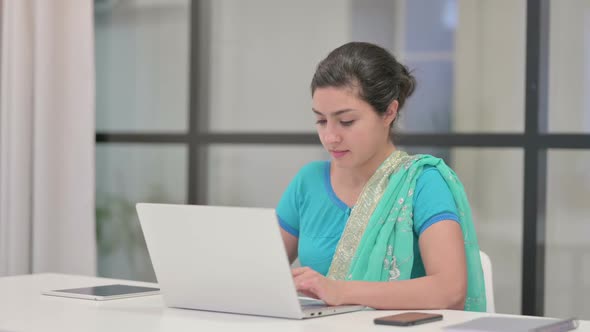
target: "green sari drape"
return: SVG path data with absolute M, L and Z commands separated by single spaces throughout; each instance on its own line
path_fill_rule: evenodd
M 397 149 L 383 162 L 365 186 L 348 220 L 338 245 L 327 277 L 337 280 L 390 281 L 410 279 L 414 262 L 414 243 L 417 239 L 413 232 L 413 196 L 417 179 L 426 165 L 434 166 L 440 171 L 451 191 L 457 207 L 464 241 L 467 267 L 467 295 L 464 310 L 475 311 L 486 311 L 485 289 L 478 244 L 468 201 L 463 186 L 454 171 L 447 166 L 443 160 L 429 155 L 410 155 Z

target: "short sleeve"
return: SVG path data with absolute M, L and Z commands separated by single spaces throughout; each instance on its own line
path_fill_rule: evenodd
M 430 166 L 425 168 L 417 180 L 415 191 L 414 204 L 414 233 L 420 235 L 429 227 L 438 222 L 444 220 L 453 220 L 459 222 L 456 204 L 449 188 L 441 173 L 434 167 Z
M 296 237 L 299 237 L 300 220 L 299 207 L 299 199 L 298 195 L 300 191 L 301 179 L 301 171 L 292 180 L 283 194 L 277 206 L 276 211 L 280 226 L 287 232 Z

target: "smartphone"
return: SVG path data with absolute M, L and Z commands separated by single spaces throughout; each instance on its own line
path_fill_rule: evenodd
M 398 314 L 377 318 L 374 321 L 375 324 L 387 325 L 402 326 L 409 326 L 427 323 L 442 320 L 443 316 L 440 314 L 436 314 L 416 312 L 405 312 L 407 313 Z

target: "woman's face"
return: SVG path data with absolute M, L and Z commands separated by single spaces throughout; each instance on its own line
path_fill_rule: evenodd
M 384 115 L 379 115 L 370 104 L 359 98 L 357 92 L 352 88 L 345 87 L 341 88 L 329 87 L 315 89 L 313 97 L 313 111 L 316 115 L 318 135 L 324 148 L 330 153 L 334 166 L 349 168 L 361 167 L 387 149 L 389 145 L 389 135 L 390 125 L 395 116 L 395 112 Z

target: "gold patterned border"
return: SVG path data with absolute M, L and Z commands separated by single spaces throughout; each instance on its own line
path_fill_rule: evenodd
M 398 171 L 401 166 L 405 165 L 410 160 L 415 158 L 402 151 L 396 149 L 380 166 L 364 187 L 347 221 L 345 228 L 337 246 L 327 277 L 336 280 L 345 280 L 351 277 L 347 276 L 352 261 L 370 218 L 387 187 L 391 175 Z

